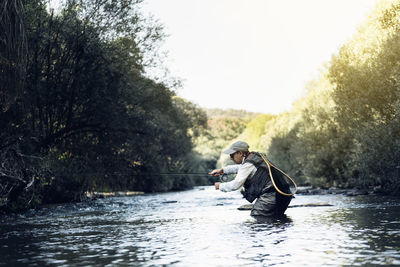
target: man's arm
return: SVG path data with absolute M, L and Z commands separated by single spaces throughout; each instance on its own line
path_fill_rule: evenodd
M 224 174 L 233 174 L 238 172 L 240 165 L 238 164 L 234 164 L 236 165 L 229 165 L 219 169 L 216 169 L 209 173 L 210 175 L 214 176 L 218 176 Z
M 229 165 L 222 168 L 223 172 L 223 174 L 234 174 L 238 173 L 239 169 L 242 165 L 240 164 L 237 164 L 233 165 Z
M 237 175 L 234 180 L 230 181 L 231 182 L 222 183 L 215 185 L 216 189 L 220 189 L 221 191 L 226 192 L 237 190 L 242 187 L 248 177 L 252 175 L 253 175 L 254 171 L 255 173 L 256 167 L 252 164 L 248 162 L 241 165 L 231 165 L 226 167 L 234 166 L 237 167 Z M 224 166 L 224 172 L 225 170 L 226 166 L 225 168 Z
M 236 164 L 234 165 L 229 165 L 219 169 L 213 170 L 212 172 L 208 173 L 213 176 L 219 176 L 225 174 L 232 174 L 237 173 L 241 165 L 240 164 Z M 218 190 L 219 188 L 221 183 L 220 182 L 216 182 L 215 185 L 215 189 Z

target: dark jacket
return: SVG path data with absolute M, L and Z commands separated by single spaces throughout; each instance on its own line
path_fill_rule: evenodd
M 258 152 L 251 152 L 247 157 L 244 162 L 248 162 L 253 164 L 257 169 L 256 173 L 252 177 L 248 178 L 244 184 L 245 191 L 244 196 L 249 202 L 252 202 L 263 194 L 266 193 L 276 192 L 279 198 L 283 197 L 288 198 L 283 196 L 277 192 L 271 180 L 268 166 Z M 282 173 L 275 168 L 276 167 L 271 166 L 271 172 L 275 183 L 281 191 L 286 192 L 290 192 L 289 185 L 285 183 Z

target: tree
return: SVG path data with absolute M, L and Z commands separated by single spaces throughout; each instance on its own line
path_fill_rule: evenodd
M 24 20 L 24 14 L 22 1 L 18 0 L 3 0 L 0 4 L 0 112 L 7 110 L 20 94 L 24 83 L 25 77 L 27 50 L 26 52 L 27 45 L 23 20 Z
M 399 41 L 400 26 L 399 22 L 400 14 L 400 4 L 395 1 L 382 1 L 351 41 L 342 47 L 338 55 L 333 58 L 329 71 L 330 78 L 335 87 L 333 97 L 337 106 L 336 119 L 339 125 L 346 129 L 346 133 L 352 136 L 354 145 L 350 153 L 354 161 L 353 172 L 357 174 L 359 183 L 365 186 L 372 186 L 377 185 L 393 187 L 393 177 L 398 163 L 396 159 L 400 154 L 398 141 L 400 137 L 396 131 L 398 123 L 397 114 L 398 109 L 400 68 L 399 67 L 400 48 Z
M 10 191 L 9 176 L 0 173 L 1 185 L 5 197 L 1 199 L 1 206 L 10 206 L 19 199 L 26 201 L 24 186 L 34 184 L 36 195 L 35 200 L 45 202 L 62 202 L 80 200 L 86 190 L 121 190 L 164 191 L 192 186 L 195 179 L 155 175 L 162 172 L 189 170 L 201 162 L 187 159 L 192 153 L 192 140 L 207 119 L 202 117 L 203 113 L 190 103 L 177 99 L 174 94 L 166 85 L 146 77 L 145 69 L 150 63 L 146 61 L 162 34 L 157 24 L 146 24 L 135 8 L 142 1 L 67 1 L 60 13 L 48 12 L 44 1 L 25 1 L 25 27 L 29 44 L 27 66 L 27 82 L 23 88 L 20 99 L 11 105 L 7 112 L 0 113 L 2 127 L 0 149 L 0 156 L 7 157 L 9 165 L 3 171 L 14 167 L 14 173 L 23 173 L 20 186 L 10 185 L 16 190 Z M 13 165 L 13 154 L 23 156 L 23 163 L 18 166 Z M 4 150 L 12 145 L 13 149 Z
M 268 130 L 266 127 L 267 122 L 273 119 L 274 119 L 275 116 L 268 114 L 260 114 L 254 118 L 247 124 L 246 129 L 244 135 L 245 135 L 251 149 L 256 151 L 264 148 L 262 144 L 260 144 L 260 139 L 263 134 Z

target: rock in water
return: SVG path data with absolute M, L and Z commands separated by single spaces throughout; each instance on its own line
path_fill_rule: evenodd
M 251 210 L 253 208 L 253 204 L 247 204 L 243 205 L 239 207 L 238 206 L 238 210 Z
M 293 205 L 289 205 L 288 208 L 306 207 L 320 207 L 333 206 L 333 205 L 326 203 L 306 203 L 308 204 Z M 239 207 L 238 206 L 238 210 L 251 210 L 253 208 L 253 204 L 246 204 Z
M 291 205 L 287 208 L 305 207 L 318 207 L 333 206 L 333 205 L 326 203 L 306 203 L 308 204 L 295 205 Z

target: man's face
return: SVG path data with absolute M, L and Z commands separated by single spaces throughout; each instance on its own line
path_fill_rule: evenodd
M 238 164 L 242 163 L 243 159 L 243 152 L 239 151 L 236 152 L 231 154 L 230 153 L 230 158 L 237 164 Z

